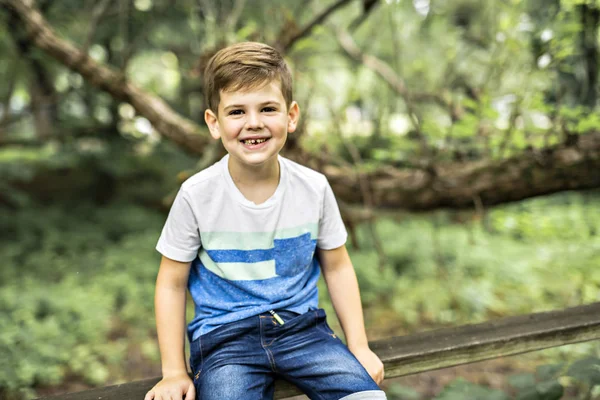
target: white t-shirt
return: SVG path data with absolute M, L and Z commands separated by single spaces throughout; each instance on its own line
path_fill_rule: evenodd
M 246 199 L 233 182 L 228 169 L 228 154 L 220 161 L 191 177 L 183 183 L 173 204 L 156 247 L 161 254 L 173 260 L 192 263 L 188 284 L 195 306 L 195 316 L 188 326 L 189 338 L 193 340 L 219 326 L 274 309 L 284 309 L 301 313 L 317 307 L 318 294 L 316 284 L 321 270 L 314 251 L 316 247 L 327 250 L 337 248 L 345 243 L 347 235 L 334 195 L 324 175 L 279 156 L 280 180 L 275 193 L 266 201 L 258 205 Z

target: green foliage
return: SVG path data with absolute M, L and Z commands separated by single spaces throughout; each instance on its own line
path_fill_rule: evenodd
M 548 364 L 542 365 L 537 367 L 536 372 L 536 378 L 542 381 L 545 381 L 557 378 L 562 370 L 564 369 L 564 364 L 560 363 L 561 364 Z
M 377 223 L 377 230 L 383 245 L 387 262 L 382 270 L 377 268 L 379 261 L 369 229 L 362 227 L 357 232 L 360 249 L 350 249 L 360 282 L 363 299 L 367 305 L 387 305 L 397 311 L 398 316 L 408 327 L 423 324 L 454 324 L 486 320 L 493 316 L 533 312 L 597 301 L 600 288 L 600 275 L 597 270 L 600 258 L 598 195 L 593 192 L 587 194 L 564 194 L 531 200 L 490 210 L 485 218 L 464 224 L 453 223 L 453 220 L 470 220 L 473 216 L 439 212 L 431 216 L 405 216 L 399 224 L 387 219 Z M 440 281 L 445 281 L 444 290 L 440 290 Z
M 534 374 L 526 373 L 521 374 L 510 376 L 508 379 L 509 384 L 516 390 L 516 399 L 523 400 L 557 400 L 563 397 L 564 389 L 559 381 L 555 379 L 538 382 Z
M 510 399 L 523 400 L 560 400 L 569 388 L 571 396 L 567 398 L 588 399 L 597 399 L 598 394 L 596 389 L 600 383 L 600 359 L 592 356 L 574 361 L 567 369 L 564 364 L 547 364 L 539 366 L 535 374 L 529 373 L 524 373 L 508 376 L 508 386 L 503 390 L 490 388 L 486 386 L 473 383 L 463 378 L 459 378 L 446 385 L 434 399 L 439 400 L 460 400 L 465 399 L 498 400 Z M 422 398 L 420 394 L 412 389 L 393 382 L 388 388 L 387 395 L 390 400 L 418 400 Z
M 462 0 L 449 2 L 428 2 L 426 7 L 417 2 L 381 1 L 367 12 L 367 18 L 351 32 L 358 48 L 385 70 L 386 80 L 370 66 L 351 61 L 341 48 L 334 34 L 336 28 L 347 28 L 364 13 L 359 2 L 351 2 L 328 16 L 324 24 L 318 24 L 285 54 L 294 72 L 296 96 L 307 122 L 304 146 L 317 152 L 324 148 L 345 158 L 347 150 L 341 141 L 332 140 L 335 131 L 351 139 L 369 164 L 411 165 L 424 155 L 447 159 L 467 153 L 470 158 L 505 157 L 529 148 L 557 144 L 563 139 L 562 128 L 582 134 L 597 130 L 600 124 L 595 108 L 561 117 L 566 107 L 576 109 L 586 103 L 580 94 L 587 92 L 583 52 L 580 41 L 582 27 L 578 6 L 598 7 L 592 0 L 562 0 L 487 1 Z M 134 2 L 129 6 L 110 4 L 92 30 L 89 25 L 102 7 L 80 7 L 75 0 L 47 3 L 44 16 L 64 36 L 80 46 L 89 39 L 89 54 L 97 61 L 122 69 L 132 82 L 167 100 L 176 111 L 202 124 L 203 101 L 200 68 L 219 46 L 243 40 L 256 40 L 274 44 L 296 34 L 334 1 L 316 2 L 308 5 L 267 0 L 251 5 L 247 3 L 182 0 L 175 5 L 163 0 Z M 15 86 L 11 96 L 8 82 L 0 88 L 0 98 L 7 98 L 11 114 L 28 116 L 7 128 L 10 136 L 27 139 L 37 137 L 31 115 L 35 74 L 28 73 L 31 59 L 40 61 L 48 81 L 44 84 L 56 88 L 56 136 L 64 141 L 108 126 L 130 140 L 157 141 L 144 117 L 122 112 L 123 102 L 93 88 L 78 75 L 35 49 L 20 58 L 12 36 L 20 34 L 0 29 L 0 49 L 13 56 L 0 69 Z M 359 122 L 346 116 L 349 106 L 360 110 Z M 391 122 L 402 119 L 409 122 L 401 127 Z M 515 126 L 507 129 L 513 111 Z M 513 108 L 512 98 L 519 98 L 519 107 Z M 0 12 L 0 16 L 8 21 L 10 15 Z M 99 133 L 97 139 L 102 143 L 105 137 Z M 23 202 L 15 195 L 14 202 Z
M 596 385 L 600 385 L 600 359 L 596 357 L 589 357 L 578 361 L 572 364 L 569 368 L 566 375 L 574 378 L 578 381 L 583 383 L 591 387 Z
M 49 207 L 16 212 L 9 216 L 1 212 L 0 230 L 2 238 L 0 249 L 5 265 L 0 272 L 0 354 L 0 391 L 31 397 L 30 387 L 54 385 L 75 377 L 90 385 L 102 385 L 112 374 L 122 374 L 127 351 L 140 342 L 144 342 L 152 334 L 154 325 L 152 315 L 153 287 L 159 259 L 152 249 L 164 216 L 137 207 L 118 205 L 103 209 L 92 205 L 83 204 L 74 208 Z
M 377 267 L 379 260 L 367 227 L 361 227 L 356 234 L 361 249 L 351 249 L 351 254 L 361 285 L 361 293 L 367 309 L 390 307 L 396 311 L 396 316 L 408 330 L 419 329 L 423 326 L 471 323 L 501 316 L 556 309 L 597 301 L 600 288 L 598 269 L 600 249 L 600 217 L 598 192 L 565 193 L 494 208 L 482 219 L 469 213 L 437 212 L 427 216 L 403 216 L 399 223 L 384 219 L 377 223 L 377 230 L 384 246 L 387 263 L 381 272 Z M 534 373 L 522 373 L 507 378 L 511 391 L 504 393 L 461 380 L 452 383 L 436 398 L 521 399 L 546 400 L 561 399 L 568 388 L 584 396 L 594 390 L 600 369 L 597 357 L 575 361 L 567 368 L 565 363 L 540 365 Z M 547 356 L 551 360 L 571 360 L 579 354 L 573 350 L 558 348 Z M 391 385 L 390 399 L 412 399 L 415 394 L 401 386 Z M 594 350 L 591 344 L 582 350 L 584 354 Z
M 419 400 L 421 397 L 419 393 L 412 388 L 395 383 L 393 383 L 386 388 L 386 395 L 389 400 Z
M 437 400 L 462 400 L 466 398 L 478 399 L 501 400 L 506 400 L 510 398 L 506 394 L 499 390 L 493 390 L 479 385 L 473 384 L 463 379 L 457 379 L 447 386 L 439 395 L 434 398 Z
M 576 107 L 561 107 L 559 110 L 559 115 L 562 119 L 569 133 L 584 134 L 590 132 L 595 132 L 600 130 L 600 116 L 588 108 L 581 106 Z
M 497 156 L 499 146 L 509 145 L 502 157 L 539 144 L 538 130 L 547 132 L 544 145 L 556 143 L 561 138 L 562 122 L 556 118 L 562 106 L 577 107 L 586 104 L 580 95 L 586 91 L 585 63 L 580 41 L 582 27 L 578 6 L 598 7 L 593 0 L 559 0 L 487 1 L 462 0 L 449 2 L 419 2 L 381 1 L 367 12 L 367 18 L 351 32 L 358 48 L 385 67 L 387 81 L 370 66 L 351 62 L 334 36 L 335 28 L 349 28 L 364 11 L 358 1 L 337 9 L 286 53 L 294 72 L 296 96 L 308 118 L 306 145 L 319 151 L 336 130 L 348 136 L 368 136 L 371 140 L 362 140 L 360 152 L 376 163 L 395 162 L 401 164 L 424 143 L 443 159 L 456 150 L 476 157 Z M 128 78 L 145 89 L 167 99 L 174 109 L 202 124 L 203 100 L 198 69 L 219 46 L 242 40 L 260 40 L 274 45 L 297 33 L 334 1 L 316 2 L 308 5 L 267 0 L 251 6 L 247 3 L 183 0 L 174 5 L 164 0 L 135 2 L 129 6 L 110 4 L 97 22 L 93 17 L 102 7 L 79 7 L 78 1 L 48 2 L 43 16 L 64 36 L 80 46 L 89 39 L 89 53 L 95 60 L 124 70 Z M 125 118 L 120 111 L 121 101 L 90 87 L 77 73 L 73 73 L 36 49 L 22 58 L 15 47 L 11 23 L 0 31 L 0 49 L 13 56 L 0 69 L 7 77 L 0 93 L 3 100 L 9 93 L 9 82 L 15 82 L 10 113 L 30 115 L 34 74 L 28 73 L 30 59 L 40 60 L 50 86 L 56 88 L 58 137 L 65 138 L 109 124 L 125 136 L 142 138 L 148 134 L 138 130 L 142 117 Z M 600 122 L 595 108 L 565 126 L 580 133 L 596 130 Z M 32 139 L 37 135 L 30 117 L 8 128 L 17 137 Z M 507 97 L 523 100 L 517 111 L 516 134 L 507 136 L 506 127 L 512 111 Z M 350 105 L 361 109 L 361 120 L 338 122 Z M 400 117 L 412 120 L 402 134 L 389 126 L 389 120 Z M 11 16 L 1 12 L 3 20 Z M 548 57 L 548 65 L 539 63 Z M 90 29 L 92 21 L 99 24 Z M 378 141 L 379 136 L 390 140 Z

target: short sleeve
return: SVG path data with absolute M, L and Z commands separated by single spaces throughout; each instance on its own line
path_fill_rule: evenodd
M 345 244 L 347 237 L 347 233 L 333 192 L 328 182 L 326 182 L 322 213 L 319 223 L 319 232 L 317 242 L 317 246 L 324 250 L 329 250 L 337 248 Z
M 188 194 L 182 189 L 180 189 L 174 201 L 156 246 L 156 250 L 166 257 L 181 262 L 188 262 L 195 259 L 201 246 L 201 241 L 198 224 L 192 208 L 188 199 Z

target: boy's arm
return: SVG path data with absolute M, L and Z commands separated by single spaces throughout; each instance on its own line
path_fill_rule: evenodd
M 320 263 L 333 306 L 343 329 L 348 347 L 369 373 L 378 385 L 384 378 L 383 363 L 369 348 L 364 325 L 363 315 L 357 279 L 352 263 L 344 245 L 335 249 L 329 250 L 317 249 Z
M 185 308 L 188 277 L 191 263 L 178 262 L 163 256 L 161 261 L 155 289 L 155 309 L 158 338 L 162 364 L 162 371 L 163 379 L 152 389 L 147 394 L 144 400 L 161 399 L 165 398 L 172 399 L 195 399 L 195 388 L 188 374 L 184 354 Z

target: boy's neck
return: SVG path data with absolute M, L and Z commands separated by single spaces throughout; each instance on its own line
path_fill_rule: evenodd
M 269 199 L 275 192 L 279 183 L 280 177 L 280 168 L 278 158 L 276 157 L 261 165 L 249 167 L 240 165 L 229 157 L 228 164 L 228 169 L 231 177 L 234 183 L 246 199 L 250 200 L 256 204 L 260 204 Z

